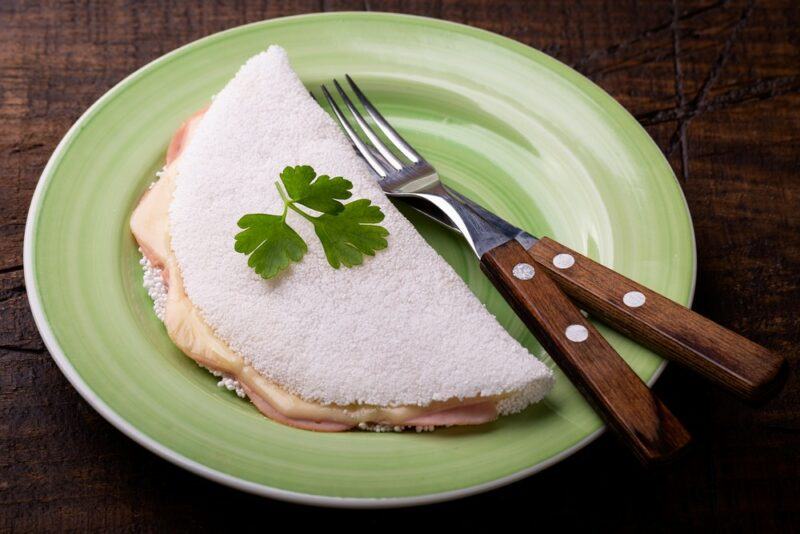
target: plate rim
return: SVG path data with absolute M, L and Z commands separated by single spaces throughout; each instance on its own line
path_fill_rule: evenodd
M 603 89 L 568 65 L 530 46 L 500 34 L 465 24 L 423 16 L 384 12 L 342 11 L 304 14 L 272 18 L 232 27 L 189 42 L 143 65 L 111 87 L 84 111 L 61 138 L 40 175 L 32 197 L 26 219 L 23 247 L 23 271 L 29 305 L 37 328 L 50 355 L 69 382 L 78 392 L 102 417 L 125 435 L 151 452 L 197 475 L 229 487 L 257 495 L 299 504 L 343 508 L 389 508 L 437 503 L 471 496 L 507 485 L 541 471 L 571 456 L 598 438 L 607 429 L 605 424 L 568 448 L 535 465 L 490 481 L 454 490 L 402 497 L 343 497 L 291 491 L 246 480 L 209 467 L 187 457 L 151 438 L 126 420 L 105 403 L 81 377 L 59 345 L 45 314 L 35 276 L 33 255 L 35 226 L 41 206 L 41 198 L 45 193 L 53 168 L 57 165 L 76 134 L 101 106 L 121 89 L 146 71 L 178 54 L 185 49 L 245 28 L 295 19 L 351 17 L 372 18 L 398 18 L 420 23 L 450 26 L 501 42 L 507 47 L 537 53 L 581 76 L 617 103 L 655 146 L 655 141 L 626 108 Z M 658 152 L 678 185 L 678 189 L 689 222 L 692 256 L 692 269 L 688 300 L 689 307 L 694 299 L 697 277 L 697 258 L 696 239 L 691 212 L 682 187 L 663 152 L 658 147 Z M 662 374 L 668 362 L 663 360 L 646 383 L 651 388 Z

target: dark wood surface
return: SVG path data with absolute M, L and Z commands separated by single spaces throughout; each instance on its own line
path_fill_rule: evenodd
M 788 371 L 787 360 L 780 355 L 763 347 L 677 303 L 546 237 L 532 246 L 528 253 L 536 260 L 536 265 L 548 273 L 559 286 L 589 313 L 645 346 L 650 348 L 671 361 L 681 364 L 749 402 L 763 402 L 776 394 L 785 382 Z M 630 292 L 638 293 L 645 300 L 637 306 L 628 306 L 623 299 Z M 559 266 L 555 259 L 562 255 L 572 258 L 573 265 Z
M 531 255 L 516 241 L 510 241 L 487 252 L 481 257 L 481 268 L 552 358 L 608 425 L 617 439 L 631 450 L 644 466 L 652 467 L 657 464 L 672 460 L 682 452 L 690 441 L 690 436 L 682 424 L 635 373 L 551 278 L 547 272 L 538 265 L 533 269 Z M 585 337 L 569 338 L 568 328 L 583 327 Z M 532 275 L 529 279 L 514 272 L 519 265 L 528 265 Z
M 155 2 L 1 1 L 0 6 L 0 435 L 0 530 L 39 531 L 143 531 L 235 526 L 249 519 L 268 529 L 279 513 L 306 525 L 421 528 L 441 519 L 450 525 L 507 524 L 515 518 L 531 528 L 577 527 L 621 531 L 797 531 L 800 527 L 800 385 L 797 368 L 800 319 L 800 10 L 796 1 L 658 1 L 602 0 L 525 2 L 451 1 L 425 2 Z M 211 33 L 251 21 L 313 11 L 364 8 L 422 14 L 475 25 L 527 43 L 576 68 L 604 88 L 636 116 L 668 156 L 684 190 L 694 219 L 700 261 L 695 310 L 791 359 L 791 376 L 782 394 L 764 407 L 748 407 L 676 366 L 669 367 L 654 389 L 694 436 L 694 447 L 678 462 L 657 471 L 643 471 L 625 450 L 607 435 L 563 463 L 509 487 L 466 500 L 415 509 L 350 513 L 290 505 L 242 494 L 191 475 L 137 446 L 97 415 L 69 385 L 46 353 L 28 310 L 21 263 L 25 216 L 38 176 L 60 138 L 88 105 L 130 72 L 173 48 Z

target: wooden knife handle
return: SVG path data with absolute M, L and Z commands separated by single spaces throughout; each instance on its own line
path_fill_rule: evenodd
M 707 319 L 685 307 L 548 238 L 542 238 L 528 251 L 540 269 L 545 270 L 560 287 L 586 310 L 630 338 L 671 360 L 684 365 L 748 401 L 762 401 L 778 391 L 787 373 L 788 367 L 784 358 Z
M 691 440 L 683 426 L 658 399 L 550 278 L 531 258 L 523 247 L 515 241 L 511 241 L 484 254 L 481 260 L 482 269 L 573 383 L 618 436 L 628 445 L 643 463 L 651 464 L 670 459 Z

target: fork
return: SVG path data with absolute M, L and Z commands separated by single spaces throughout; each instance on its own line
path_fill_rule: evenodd
M 563 291 L 593 315 L 630 338 L 667 358 L 687 367 L 743 399 L 755 403 L 763 401 L 777 393 L 788 375 L 788 365 L 785 358 L 725 328 L 681 305 L 547 237 L 536 239 L 516 228 L 519 242 L 542 271 L 546 271 Z M 396 156 L 386 158 L 386 153 L 392 154 L 365 122 L 337 82 L 336 87 L 369 142 L 356 145 L 358 152 L 372 155 L 368 162 L 380 176 L 408 172 Z M 409 160 L 413 167 L 430 174 L 433 169 L 386 121 L 348 75 L 347 80 L 358 99 L 381 130 Z M 514 227 L 473 201 L 443 186 L 447 193 L 482 218 L 512 233 Z M 413 207 L 445 225 L 462 232 L 449 217 L 440 211 L 430 209 L 430 205 L 407 198 Z M 337 107 L 337 119 L 342 123 L 343 117 Z M 354 132 L 351 127 L 348 135 L 352 141 Z M 383 175 L 375 167 L 383 168 Z
M 321 89 L 336 118 L 355 148 L 378 177 L 378 182 L 387 196 L 428 203 L 440 211 L 440 215 L 461 233 L 478 258 L 482 269 L 551 356 L 602 417 L 644 464 L 667 460 L 683 449 L 691 439 L 687 431 L 551 279 L 546 270 L 538 266 L 528 252 L 539 240 L 488 212 L 481 216 L 479 205 L 463 202 L 440 181 L 436 169 L 417 152 L 382 116 L 348 75 L 347 80 L 354 93 L 392 146 L 388 147 L 366 121 L 338 82 L 332 82 L 365 140 L 361 139 L 324 84 Z

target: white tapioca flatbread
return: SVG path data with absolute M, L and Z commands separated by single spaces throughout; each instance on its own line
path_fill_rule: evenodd
M 381 406 L 426 405 L 436 401 L 511 395 L 499 405 L 500 412 L 514 412 L 542 398 L 552 385 L 552 373 L 503 329 L 444 260 L 426 242 L 386 198 L 333 120 L 317 105 L 290 66 L 285 50 L 274 46 L 249 60 L 214 100 L 177 164 L 174 195 L 168 212 L 171 243 L 187 295 L 212 330 L 260 374 L 304 400 L 342 405 L 365 404 Z M 309 164 L 320 174 L 345 177 L 353 183 L 353 198 L 367 198 L 384 210 L 389 246 L 355 268 L 334 270 L 327 262 L 311 226 L 290 211 L 289 222 L 307 242 L 309 250 L 304 259 L 273 280 L 264 280 L 247 266 L 247 258 L 233 250 L 238 218 L 247 213 L 281 213 L 283 205 L 274 184 L 284 166 Z

